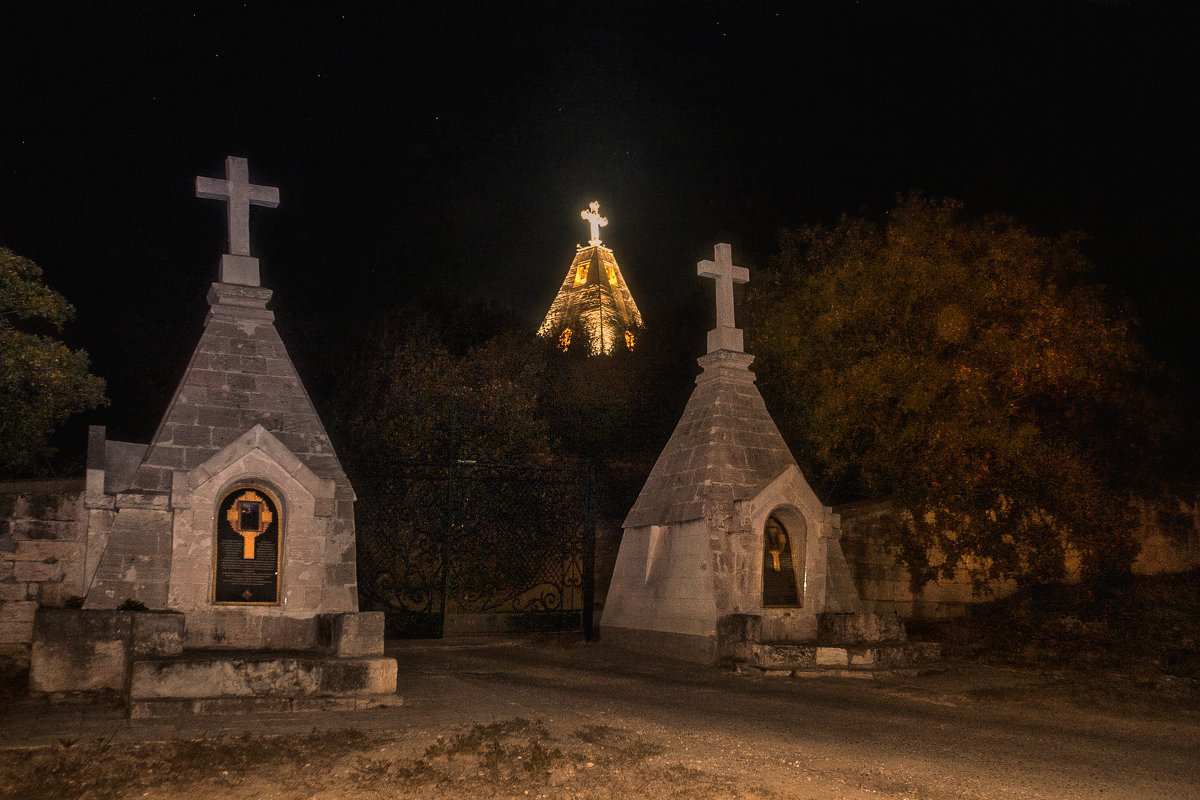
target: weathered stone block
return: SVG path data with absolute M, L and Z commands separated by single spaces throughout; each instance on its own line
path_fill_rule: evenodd
M 19 644 L 24 645 L 28 644 L 31 640 L 33 636 L 33 621 L 23 621 L 21 622 L 0 622 L 0 644 L 9 645 Z
M 198 715 L 238 715 L 268 713 L 286 713 L 292 711 L 294 702 L 293 698 L 287 697 L 240 697 L 238 698 L 216 698 L 196 700 L 191 704 L 190 713 Z
M 0 605 L 0 622 L 13 624 L 32 623 L 39 604 L 35 601 L 22 600 L 9 602 Z
M 269 649 L 288 650 L 301 650 L 314 648 L 318 645 L 317 620 L 313 618 L 304 618 L 273 616 L 263 616 L 261 624 L 262 647 Z
M 252 392 L 256 391 L 260 378 L 256 376 L 242 373 L 226 372 L 224 376 L 227 382 L 229 388 L 237 391 Z
M 873 648 L 862 648 L 849 653 L 849 662 L 851 666 L 874 666 L 877 662 L 877 651 Z
M 243 429 L 240 412 L 236 409 L 201 407 L 197 413 L 197 424 L 211 428 Z
M 37 611 L 34 622 L 30 675 L 30 689 L 36 692 L 84 692 L 106 690 L 122 691 L 125 684 L 128 644 L 132 630 L 132 614 L 126 612 L 71 609 L 43 609 Z
M 55 560 L 48 563 L 40 561 L 18 561 L 13 563 L 13 577 L 19 582 L 45 582 L 62 580 L 65 576 L 66 565 Z
M 40 541 L 18 541 L 16 550 L 11 556 L 14 561 L 37 561 L 46 562 L 76 559 L 79 555 L 80 546 L 73 542 L 38 540 Z
M 190 715 L 195 713 L 194 708 L 196 701 L 192 700 L 171 700 L 157 699 L 133 702 L 129 703 L 129 715 L 131 719 L 144 719 Z
M 316 539 L 309 539 L 298 541 L 291 541 L 288 547 L 288 558 L 292 561 L 315 563 L 321 560 L 324 554 L 324 543 Z
M 70 599 L 82 596 L 83 591 L 79 580 L 67 575 L 62 582 L 54 582 L 29 585 L 35 592 L 37 603 L 42 607 L 61 607 Z
M 16 671 L 27 671 L 29 667 L 30 656 L 28 643 L 5 643 L 0 640 L 0 666 L 5 666 Z
M 294 370 L 290 362 L 285 359 L 276 357 L 272 357 L 263 359 L 263 367 L 257 371 L 261 374 L 278 377 L 294 374 Z
M 333 654 L 341 657 L 382 656 L 384 648 L 384 631 L 385 615 L 381 612 L 354 612 L 322 615 L 322 627 L 329 630 L 329 648 Z
M 181 578 L 178 583 L 173 583 L 169 588 L 168 606 L 172 608 L 184 608 L 189 609 L 196 608 L 206 603 L 208 599 L 209 589 L 208 585 L 197 580 L 186 584 Z M 207 576 L 199 576 L 202 580 Z
M 251 396 L 248 392 L 208 387 L 205 391 L 205 403 L 211 405 L 239 408 L 251 406 Z
M 843 647 L 822 647 L 816 647 L 815 659 L 817 666 L 847 666 L 849 663 L 849 655 L 847 649 Z
M 185 620 L 183 613 L 169 611 L 158 611 L 154 612 L 132 612 L 131 654 L 135 656 L 174 655 L 181 653 L 183 649 Z
M 789 670 L 813 668 L 817 663 L 816 652 L 817 648 L 811 645 L 786 643 L 766 643 L 754 647 L 754 656 L 751 660 L 754 665 L 764 669 L 776 669 Z
M 129 694 L 131 701 L 154 699 L 189 699 L 325 696 L 358 696 L 396 692 L 397 661 L 390 658 L 340 658 L 269 656 L 247 658 L 212 656 L 161 660 L 144 660 L 133 662 Z
M 6 583 L 0 583 L 0 603 L 7 603 L 19 601 L 24 601 L 30 599 L 29 594 L 29 590 L 30 584 L 23 582 L 8 582 Z
M 908 664 L 924 664 L 938 661 L 941 657 L 941 644 L 933 642 L 910 642 L 906 644 L 906 659 Z
M 78 537 L 77 524 L 73 522 L 66 522 L 38 519 L 22 519 L 9 522 L 9 533 L 14 540 L 52 540 L 63 539 L 72 540 Z
M 324 569 L 322 565 L 314 562 L 306 564 L 300 563 L 293 563 L 289 565 L 291 568 L 289 580 L 289 585 L 294 588 L 317 587 L 323 584 Z
M 905 638 L 904 629 L 897 615 L 893 612 L 885 613 L 824 613 L 818 615 L 818 639 L 823 642 L 835 643 L 855 643 L 901 641 Z
M 181 468 L 185 470 L 192 470 L 199 466 L 209 459 L 212 455 L 211 449 L 207 447 L 185 448 L 183 463 Z
M 185 646 L 189 648 L 230 648 L 234 649 L 257 648 L 262 647 L 262 631 L 263 617 L 231 610 L 198 610 L 187 612 L 185 616 Z
M 358 592 L 356 584 L 351 584 L 340 588 L 334 587 L 331 591 L 330 597 L 331 603 L 336 603 L 335 608 L 349 612 L 357 612 L 359 608 L 358 601 Z
M 753 660 L 753 645 L 762 639 L 762 621 L 760 616 L 747 614 L 731 614 L 718 618 L 717 623 L 717 642 L 718 656 L 723 659 L 731 659 L 739 662 Z
M 325 583 L 331 586 L 335 586 L 353 584 L 356 582 L 356 573 L 354 564 L 337 563 L 325 565 Z
M 211 446 L 211 431 L 210 427 L 192 426 L 181 426 L 174 427 L 170 434 L 170 440 L 175 446 L 188 448 L 193 447 L 200 447 L 207 448 Z

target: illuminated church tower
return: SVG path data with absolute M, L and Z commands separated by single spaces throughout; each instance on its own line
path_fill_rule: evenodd
M 557 338 L 560 347 L 566 351 L 573 342 L 589 341 L 592 355 L 611 353 L 618 341 L 623 339 L 626 347 L 632 348 L 643 323 L 640 313 L 625 282 L 611 249 L 602 245 L 598 230 L 609 222 L 598 213 L 599 203 L 593 201 L 587 210 L 581 211 L 581 218 L 590 223 L 591 236 L 588 246 L 579 246 L 565 279 L 538 332 L 539 336 Z

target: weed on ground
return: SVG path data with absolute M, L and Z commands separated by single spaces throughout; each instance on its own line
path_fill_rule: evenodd
M 65 745 L 30 751 L 0 753 L 0 797 L 19 797 L 23 800 L 96 800 L 114 798 L 192 798 L 236 796 L 240 798 L 462 798 L 664 798 L 775 797 L 772 791 L 737 788 L 724 777 L 673 762 L 663 745 L 617 727 L 590 725 L 555 735 L 543 723 L 517 718 L 472 727 L 421 741 L 400 734 L 368 733 L 351 730 L 312 734 L 304 737 L 220 738 L 118 747 Z

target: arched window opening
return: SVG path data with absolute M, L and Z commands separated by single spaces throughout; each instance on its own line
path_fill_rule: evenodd
M 273 494 L 264 487 L 256 484 L 240 484 L 226 492 L 219 503 L 216 524 L 213 581 L 213 602 L 222 603 L 266 605 L 279 603 L 281 550 L 281 509 Z
M 772 514 L 764 525 L 762 570 L 763 606 L 800 606 L 800 600 L 791 537 L 787 529 L 777 517 Z

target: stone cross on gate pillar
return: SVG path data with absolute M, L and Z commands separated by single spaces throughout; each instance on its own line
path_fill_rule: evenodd
M 249 207 L 253 205 L 275 208 L 279 205 L 279 189 L 275 187 L 249 184 L 247 159 L 229 156 L 225 160 L 226 176 L 225 180 L 196 176 L 196 195 L 201 198 L 225 200 L 227 204 L 229 252 L 221 257 L 220 282 L 256 286 L 260 285 L 258 259 L 250 256 Z
M 733 265 L 731 255 L 731 246 L 725 242 L 714 246 L 714 261 L 702 261 L 697 263 L 697 275 L 714 279 L 716 284 L 716 328 L 708 333 L 708 353 L 724 350 L 744 353 L 743 332 L 735 326 L 733 283 L 744 284 L 749 282 L 749 273 L 747 269 Z
M 592 201 L 589 205 L 589 209 L 581 211 L 581 218 L 589 222 L 591 237 L 588 243 L 593 246 L 597 246 L 601 244 L 599 229 L 601 227 L 607 226 L 608 222 L 606 218 L 601 216 L 598 212 L 599 205 L 598 201 Z

